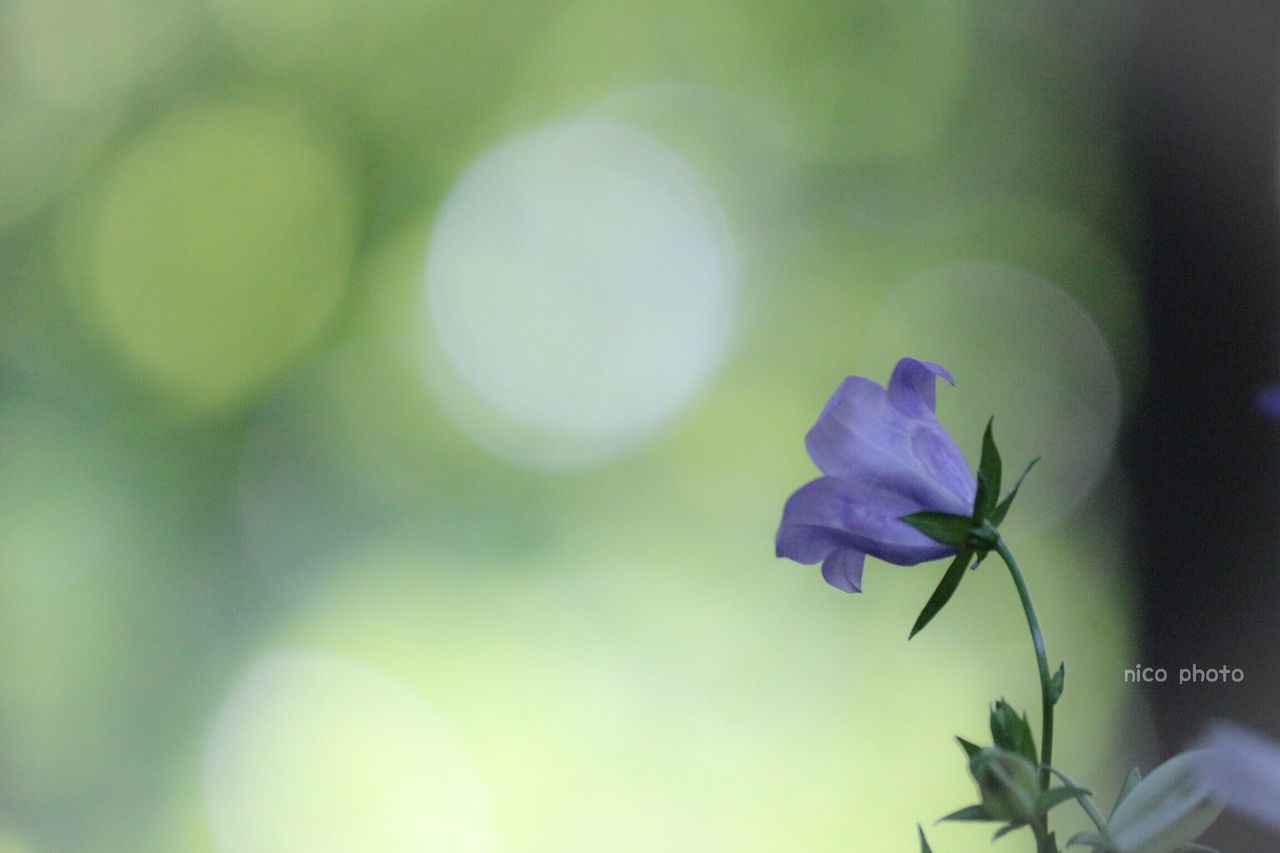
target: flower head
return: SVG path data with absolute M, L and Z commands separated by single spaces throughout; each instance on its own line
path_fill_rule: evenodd
M 1134 777 L 1136 784 L 1125 786 L 1107 825 L 1108 839 L 1096 840 L 1091 833 L 1082 833 L 1078 838 L 1107 853 L 1180 853 L 1214 823 L 1224 807 L 1215 792 L 1199 778 L 1197 768 L 1204 759 L 1204 751 L 1192 750 L 1175 756 L 1157 767 L 1145 778 Z
M 1209 731 L 1203 742 L 1204 749 L 1198 767 L 1202 781 L 1231 809 L 1249 816 L 1280 831 L 1280 744 L 1235 724 L 1217 723 Z
M 958 549 L 929 538 L 901 518 L 923 511 L 967 516 L 973 504 L 977 485 L 961 451 L 934 416 L 936 377 L 952 382 L 950 374 L 938 364 L 905 357 L 896 364 L 887 387 L 857 375 L 844 379 L 805 438 L 809 454 L 824 475 L 800 488 L 787 500 L 776 538 L 776 555 L 807 564 L 822 563 L 823 576 L 831 585 L 848 592 L 860 592 L 864 558 L 867 554 L 897 565 L 910 565 L 954 554 Z

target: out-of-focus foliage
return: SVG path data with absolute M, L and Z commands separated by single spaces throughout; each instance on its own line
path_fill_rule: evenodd
M 844 374 L 882 375 L 901 354 L 942 360 L 959 379 L 939 414 L 971 455 L 987 415 L 996 414 L 1011 465 L 1043 455 L 1007 535 L 1018 540 L 1053 648 L 1073 670 L 1058 749 L 1088 778 L 1129 715 L 1118 676 L 1130 658 L 1122 556 L 1098 510 L 1119 491 L 1110 460 L 1119 422 L 1142 382 L 1144 351 L 1127 257 L 1130 214 L 1116 159 L 1103 61 L 1124 30 L 1123 7 L 1102 20 L 1045 3 L 546 0 L 542 2 L 0 0 L 0 729 L 0 850 L 385 850 L 566 851 L 911 849 L 914 827 L 972 796 L 950 736 L 980 732 L 992 696 L 1032 706 L 1036 682 L 1007 582 L 984 568 L 931 630 L 908 646 L 905 633 L 942 567 L 867 566 L 865 597 L 839 596 L 808 571 L 773 560 L 771 539 L 784 496 L 810 473 L 800 437 Z M 967 827 L 935 830 L 940 850 L 978 838 Z M 1011 601 L 1007 613 L 965 607 L 964 598 Z

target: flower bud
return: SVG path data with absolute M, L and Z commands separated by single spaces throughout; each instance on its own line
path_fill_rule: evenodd
M 1036 767 L 1020 755 L 995 747 L 988 747 L 983 749 L 970 760 L 970 771 L 977 782 L 983 807 L 993 819 L 1020 822 L 1033 822 L 1038 816 L 1037 804 L 1040 793 Z

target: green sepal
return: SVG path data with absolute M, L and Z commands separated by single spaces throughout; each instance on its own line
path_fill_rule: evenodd
M 1002 698 L 992 708 L 990 716 L 990 728 L 995 745 L 1006 751 L 1020 755 L 1034 765 L 1038 765 L 1038 758 L 1033 735 L 1025 714 L 1021 716 Z
M 969 772 L 977 784 L 982 806 L 992 818 L 1004 822 L 1034 822 L 1040 817 L 1035 805 L 1041 792 L 1036 765 L 1018 753 L 993 746 L 984 749 L 969 762 Z
M 1005 835 L 1018 829 L 1025 827 L 1027 824 L 1020 822 L 1014 822 L 998 829 L 993 835 L 991 840 L 993 842 L 999 839 Z
M 998 504 L 990 514 L 988 518 L 993 525 L 998 526 L 1003 522 L 1023 482 L 1034 466 L 1038 463 L 1040 458 L 1036 456 L 1026 467 L 1005 499 Z
M 1061 663 L 1058 669 L 1053 675 L 1050 680 L 1049 689 L 1049 696 L 1052 704 L 1056 705 L 1060 699 L 1063 692 L 1065 679 L 1065 663 Z
M 1111 816 L 1114 816 L 1115 811 L 1120 804 L 1137 785 L 1142 779 L 1142 772 L 1135 766 L 1127 776 L 1119 792 L 1115 803 L 1111 812 Z
M 949 601 L 963 577 L 968 563 L 972 556 L 972 552 L 966 549 L 960 551 L 956 556 L 918 617 L 909 635 L 909 640 L 919 633 Z
M 958 810 L 947 815 L 939 819 L 938 822 L 949 821 L 965 821 L 969 822 L 990 821 L 1000 820 L 993 816 L 984 806 L 974 804 Z
M 942 544 L 959 547 L 965 546 L 975 525 L 969 517 L 934 511 L 922 511 L 901 517 L 902 520 L 929 538 Z
M 963 738 L 957 736 L 956 739 L 966 754 L 967 758 L 971 759 L 981 752 L 981 747 Z
M 981 456 L 977 476 L 977 486 L 973 511 L 973 522 L 979 523 L 991 515 L 999 498 L 1002 474 L 1002 464 L 999 452 L 993 437 L 993 418 L 990 418 L 984 432 Z
M 1058 805 L 1064 802 L 1086 796 L 1091 796 L 1091 792 L 1085 789 L 1067 786 L 1050 789 L 1042 793 L 1037 801 L 1037 810 L 1042 814 L 1046 813 Z
M 921 826 L 917 823 L 919 838 L 921 849 L 921 853 L 934 853 L 928 842 L 925 834 Z

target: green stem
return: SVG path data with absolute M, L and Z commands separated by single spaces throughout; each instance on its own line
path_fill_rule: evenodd
M 1110 838 L 1105 820 L 1094 804 L 1090 796 L 1082 794 L 1075 798 L 1095 825 L 1103 839 L 1110 842 Z M 1080 788 L 1067 775 L 1056 769 L 1050 768 L 1052 773 L 1057 776 L 1066 785 L 1071 788 Z
M 1049 789 L 1054 727 L 1053 717 L 1054 707 L 1051 684 L 1051 676 L 1043 637 L 1036 612 L 1023 576 L 1015 558 L 1003 539 L 996 539 L 995 548 L 1007 566 L 1017 589 L 1028 623 L 1037 660 L 1041 685 L 1042 712 L 1041 763 L 1041 787 L 1045 790 Z
M 1047 816 L 1042 816 L 1037 822 L 1030 825 L 1035 837 L 1037 853 L 1060 853 L 1057 843 L 1056 835 L 1049 830 Z

